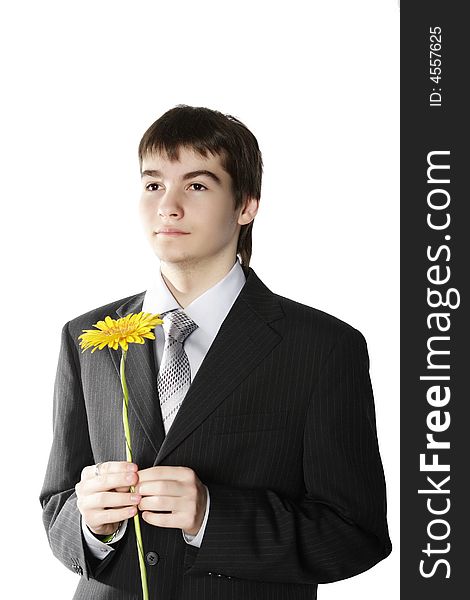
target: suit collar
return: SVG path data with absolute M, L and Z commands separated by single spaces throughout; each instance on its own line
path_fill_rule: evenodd
M 248 304 L 258 315 L 263 320 L 267 323 L 271 322 L 283 317 L 283 312 L 275 296 L 263 282 L 258 277 L 253 269 L 242 265 L 243 270 L 247 281 L 241 290 L 236 302 L 240 300 Z M 142 308 L 146 292 L 144 291 L 131 297 L 124 303 L 115 310 L 120 318 L 131 312 L 140 312 Z
M 285 315 L 277 298 L 257 276 L 252 267 L 243 267 L 247 281 L 231 308 L 189 388 L 182 405 L 166 437 L 164 431 L 159 404 L 156 382 L 156 370 L 153 343 L 129 344 L 126 365 L 126 375 L 130 398 L 130 406 L 136 419 L 136 431 L 143 430 L 150 442 L 156 455 L 155 465 L 161 463 L 187 436 L 191 434 L 273 349 L 281 340 L 280 334 L 269 325 Z M 116 310 L 120 318 L 131 312 L 141 312 L 145 291 L 131 297 Z M 112 357 L 119 376 L 120 353 L 110 349 Z
M 232 267 L 223 277 L 193 300 L 183 310 L 198 326 L 191 339 L 192 343 L 196 342 L 202 348 L 208 349 L 246 281 L 246 277 L 238 258 Z M 154 275 L 152 284 L 145 293 L 142 310 L 146 312 L 163 314 L 173 309 L 182 308 L 171 292 L 163 275 L 160 268 L 156 276 Z

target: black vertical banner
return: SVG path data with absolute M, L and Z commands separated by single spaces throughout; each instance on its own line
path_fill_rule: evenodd
M 463 2 L 426 0 L 418 2 L 403 2 L 401 8 L 401 383 L 401 598 L 405 600 L 418 598 L 448 600 L 467 598 L 470 573 L 470 468 L 470 355 L 469 348 L 470 210 L 470 196 L 466 179 L 470 171 L 469 138 L 470 109 L 466 97 L 470 35 Z

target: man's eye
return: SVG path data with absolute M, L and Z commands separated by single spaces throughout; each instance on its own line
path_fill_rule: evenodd
M 208 189 L 203 185 L 199 183 L 194 183 L 189 186 L 189 187 L 194 189 L 196 191 L 200 191 Z
M 156 187 L 161 185 L 158 183 L 150 183 L 146 185 L 146 190 L 151 191 L 157 191 Z

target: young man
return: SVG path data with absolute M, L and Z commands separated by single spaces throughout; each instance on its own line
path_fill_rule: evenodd
M 78 316 L 64 326 L 54 394 L 54 439 L 41 498 L 48 537 L 54 554 L 68 567 L 82 575 L 74 598 L 126 600 L 142 597 L 132 516 L 140 510 L 150 596 L 161 600 L 234 599 L 315 599 L 318 584 L 354 576 L 386 557 L 392 551 L 387 529 L 385 484 L 377 441 L 366 344 L 360 332 L 334 317 L 271 292 L 250 267 L 251 235 L 261 193 L 262 158 L 255 137 L 239 120 L 208 109 L 178 106 L 160 117 L 143 136 L 139 147 L 142 181 L 140 211 L 146 235 L 161 264 L 149 289 Z M 142 311 L 161 314 L 164 324 L 155 330 L 156 341 L 129 345 L 126 372 L 131 398 L 129 415 L 135 463 L 126 463 L 121 418 L 120 353 L 110 349 L 82 353 L 77 340 L 82 331 L 108 315 L 115 319 Z

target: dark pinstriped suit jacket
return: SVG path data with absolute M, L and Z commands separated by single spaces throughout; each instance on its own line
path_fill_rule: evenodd
M 125 368 L 131 397 L 130 419 L 135 461 L 141 469 L 160 464 L 191 467 L 211 491 L 210 515 L 200 550 L 185 543 L 179 529 L 157 528 L 142 522 L 145 552 L 150 553 L 147 570 L 151 597 L 160 600 L 291 600 L 316 598 L 317 584 L 350 577 L 373 566 L 391 552 L 386 520 L 386 502 L 384 477 L 377 443 L 373 397 L 368 371 L 368 353 L 363 335 L 349 325 L 325 313 L 272 293 L 250 268 L 243 268 L 248 279 L 228 314 L 193 381 L 167 437 L 164 433 L 156 387 L 156 370 L 153 343 L 130 344 Z M 117 318 L 141 310 L 145 291 L 89 312 L 64 325 L 54 393 L 54 438 L 41 498 L 48 537 L 54 554 L 69 568 L 82 574 L 74 599 L 140 599 L 140 582 L 133 526 L 131 522 L 116 550 L 100 564 L 90 557 L 83 540 L 74 489 L 84 466 L 108 460 L 125 460 L 119 372 L 120 351 L 108 350 L 81 353 L 77 337 L 107 315 Z

